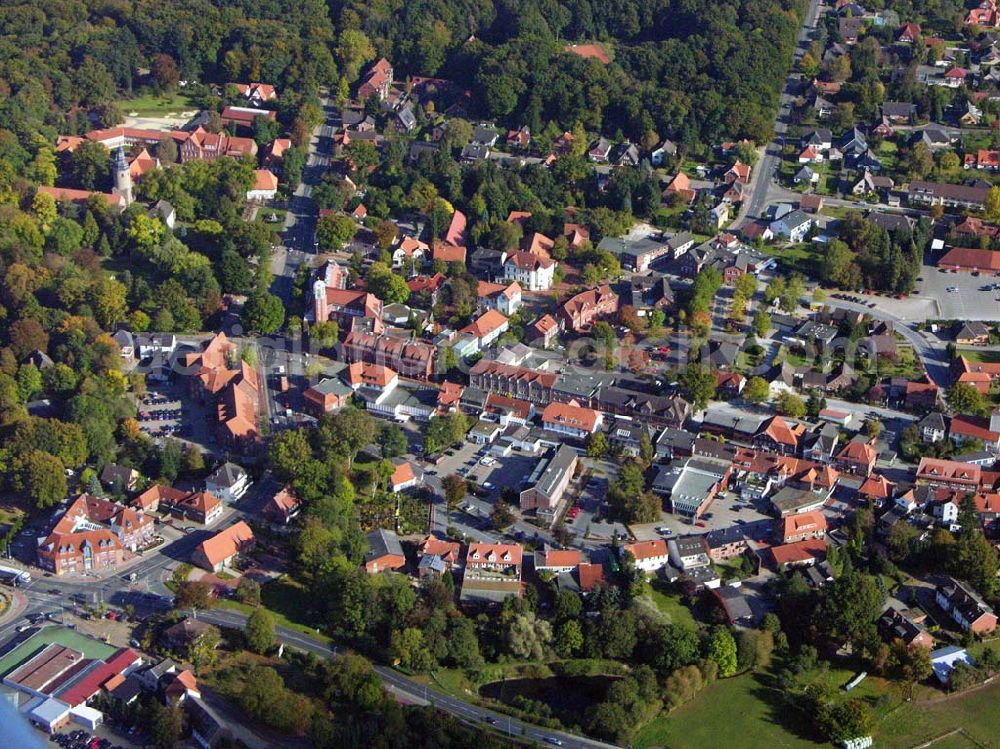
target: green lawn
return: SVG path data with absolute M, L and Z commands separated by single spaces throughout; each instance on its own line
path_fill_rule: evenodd
M 1000 698 L 1000 684 L 995 683 L 989 687 L 954 698 L 946 699 L 930 704 L 920 701 L 904 705 L 887 717 L 880 726 L 877 738 L 878 746 L 888 749 L 906 749 L 961 727 L 968 738 L 956 736 L 931 745 L 930 749 L 962 749 L 976 745 L 994 747 L 998 745 L 997 738 L 1000 734 L 1000 712 L 997 708 L 997 703 Z M 941 693 L 933 693 L 940 700 Z
M 719 681 L 705 689 L 693 702 L 683 706 L 668 715 L 662 714 L 639 732 L 631 744 L 638 749 L 661 747 L 672 749 L 706 749 L 710 747 L 739 747 L 743 749 L 813 749 L 825 745 L 813 739 L 810 725 L 798 712 L 788 708 L 779 691 L 762 685 L 754 676 L 746 675 Z
M 166 95 L 159 95 L 147 94 L 120 103 L 125 114 L 135 113 L 139 116 L 161 116 L 174 114 L 179 116 L 183 111 L 197 110 L 197 105 L 192 102 L 187 95 L 178 93 Z
M 812 243 L 808 242 L 785 246 L 768 247 L 768 253 L 778 258 L 779 263 L 785 271 L 796 271 L 808 277 L 816 275 L 816 271 L 822 260 L 822 252 L 819 246 Z
M 802 749 L 829 746 L 814 731 L 810 721 L 784 699 L 780 690 L 770 684 L 770 674 L 745 674 L 740 676 L 718 681 L 701 692 L 695 700 L 668 714 L 663 714 L 640 731 L 633 743 L 637 749 L 664 747 L 671 749 L 702 749 L 706 747 L 738 746 L 747 749 Z M 834 668 L 815 672 L 811 679 L 827 682 L 842 699 L 847 699 L 847 694 L 840 688 L 856 674 L 853 670 Z M 852 691 L 849 696 L 872 700 L 887 692 L 887 682 L 870 677 Z M 904 704 L 893 694 L 888 703 L 877 709 L 878 716 L 890 715 L 895 705 Z M 878 746 L 884 746 L 882 730 L 876 736 Z
M 302 622 L 306 611 L 305 600 L 309 593 L 299 582 L 287 577 L 283 577 L 261 587 L 261 602 L 274 616 L 276 625 L 307 634 L 324 642 L 329 642 L 329 636 Z M 216 602 L 219 607 L 240 611 L 248 615 L 253 611 L 254 607 L 229 599 L 220 599 Z
M 990 363 L 995 363 L 1000 362 L 1000 352 L 996 351 L 981 350 L 975 349 L 958 349 L 956 352 L 956 357 L 963 356 L 971 362 Z
M 672 623 L 693 628 L 697 628 L 698 625 L 691 610 L 681 602 L 679 595 L 665 593 L 654 589 L 652 592 L 652 600 L 660 611 L 668 616 Z

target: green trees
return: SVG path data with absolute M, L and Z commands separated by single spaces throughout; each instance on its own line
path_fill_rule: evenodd
M 174 607 L 181 610 L 186 609 L 204 610 L 212 607 L 214 603 L 210 585 L 206 582 L 200 580 L 196 581 L 183 581 L 177 588 L 174 600 Z
M 453 444 L 460 443 L 464 438 L 470 427 L 467 417 L 458 411 L 444 416 L 436 416 L 431 418 L 424 439 L 424 454 L 435 454 Z
M 67 498 L 68 488 L 63 463 L 58 457 L 39 450 L 33 450 L 17 458 L 13 467 L 13 471 L 15 488 L 27 496 L 39 508 L 51 507 Z
M 367 287 L 370 292 L 387 304 L 398 303 L 404 303 L 409 299 L 410 291 L 405 279 L 400 275 L 393 273 L 389 267 L 382 263 L 377 262 L 372 264 L 366 278 Z
M 843 702 L 828 702 L 820 705 L 816 713 L 816 722 L 818 727 L 830 741 L 837 742 L 871 735 L 875 725 L 875 716 L 869 704 L 860 698 L 854 698 Z
M 430 669 L 434 663 L 433 659 L 424 642 L 424 636 L 422 630 L 410 627 L 394 631 L 391 637 L 390 650 L 390 657 L 402 667 L 411 671 L 422 672 Z
M 603 432 L 595 432 L 587 439 L 587 455 L 592 458 L 602 458 L 607 454 L 609 447 L 607 439 Z
M 316 238 L 324 250 L 333 251 L 339 250 L 354 237 L 357 231 L 357 225 L 348 215 L 336 213 L 322 216 L 317 222 L 316 229 Z
M 382 424 L 378 432 L 377 441 L 381 448 L 382 456 L 390 459 L 404 455 L 408 448 L 407 440 L 404 432 L 401 427 L 395 424 Z
M 717 664 L 719 676 L 726 677 L 734 675 L 738 669 L 737 646 L 735 639 L 728 628 L 721 626 L 714 627 L 705 645 L 705 654 L 707 658 Z
M 985 396 L 970 384 L 961 382 L 956 382 L 947 390 L 947 401 L 949 406 L 955 413 L 969 415 L 981 415 L 987 411 L 987 402 Z
M 151 700 L 151 714 L 149 722 L 150 730 L 150 737 L 154 746 L 158 749 L 173 749 L 180 739 L 182 727 L 182 714 L 180 708 L 176 706 L 165 706 L 157 700 Z
M 249 649 L 256 653 L 263 654 L 271 650 L 277 642 L 274 617 L 266 608 L 256 608 L 250 615 L 247 621 L 245 632 L 246 641 Z
M 703 409 L 715 397 L 717 385 L 715 375 L 709 370 L 697 364 L 690 363 L 679 380 L 688 398 L 697 410 Z
M 252 293 L 244 305 L 240 320 L 247 332 L 254 333 L 268 334 L 277 331 L 284 322 L 285 314 L 284 306 L 279 298 L 267 291 L 257 291 Z
M 875 634 L 875 624 L 881 612 L 884 595 L 872 576 L 853 570 L 847 570 L 825 589 L 825 594 L 815 616 L 816 624 L 829 640 L 835 643 L 851 642 L 859 649 Z
M 626 677 L 613 683 L 604 701 L 595 707 L 587 717 L 588 728 L 598 735 L 612 740 L 619 744 L 626 744 L 638 729 L 657 715 L 662 707 L 655 675 L 647 666 L 639 666 Z
M 769 398 L 770 391 L 770 387 L 767 381 L 760 377 L 754 376 L 747 381 L 742 394 L 744 398 L 750 403 L 757 404 L 764 402 Z
M 240 705 L 251 718 L 281 731 L 300 731 L 308 727 L 312 717 L 312 704 L 302 696 L 288 689 L 280 676 L 274 669 L 264 666 L 256 666 L 247 674 L 239 700 Z
M 450 474 L 442 479 L 442 486 L 447 505 L 450 508 L 457 507 L 468 491 L 468 482 L 462 477 L 455 474 Z
M 776 410 L 780 415 L 792 418 L 801 418 L 805 416 L 806 412 L 806 403 L 798 396 L 788 391 L 783 391 L 778 394 L 775 403 Z
M 616 515 L 628 522 L 654 522 L 660 518 L 661 502 L 658 496 L 646 490 L 643 467 L 637 461 L 628 461 L 622 465 L 619 478 L 610 485 L 608 493 L 609 505 Z
M 506 628 L 506 644 L 509 651 L 515 658 L 530 660 L 541 660 L 546 654 L 548 647 L 552 640 L 552 630 L 551 625 L 548 621 L 536 619 L 534 613 L 528 612 L 514 616 Z

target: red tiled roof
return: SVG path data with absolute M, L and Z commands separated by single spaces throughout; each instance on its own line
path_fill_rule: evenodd
M 537 320 L 533 325 L 537 331 L 543 335 L 558 327 L 557 321 L 550 315 L 546 314 Z
M 253 188 L 254 191 L 273 191 L 278 189 L 278 179 L 276 175 L 269 170 L 263 169 L 259 169 L 254 171 L 255 181 Z
M 510 564 L 520 566 L 522 562 L 523 550 L 520 544 L 511 544 L 476 542 L 469 544 L 466 558 L 468 563 L 480 564 L 486 562 L 492 562 Z
M 554 261 L 547 257 L 523 251 L 519 251 L 510 255 L 506 262 L 525 270 L 536 270 L 540 268 L 548 268 L 554 265 Z
M 442 539 L 429 535 L 420 542 L 419 548 L 422 556 L 439 556 L 446 561 L 453 563 L 457 561 L 459 557 L 461 546 L 459 543 Z
M 1000 252 L 991 250 L 970 248 L 953 247 L 941 257 L 937 264 L 940 267 L 949 267 L 995 271 L 1000 269 Z
M 198 548 L 209 562 L 213 566 L 236 555 L 239 551 L 242 545 L 253 541 L 254 537 L 253 532 L 247 524 L 241 520 L 236 524 L 217 533 L 200 544 Z
M 412 466 L 409 462 L 402 462 L 396 466 L 391 477 L 391 484 L 393 488 L 397 487 L 416 479 Z
M 656 540 L 643 541 L 627 544 L 623 547 L 626 552 L 631 553 L 634 559 L 638 561 L 658 557 L 664 557 L 668 555 L 667 544 L 664 539 L 654 539 Z
M 540 552 L 541 562 L 541 567 L 574 567 L 581 563 L 582 553 L 578 550 L 564 550 L 550 549 L 546 548 Z
M 111 206 L 119 208 L 123 206 L 123 198 L 119 195 L 67 188 L 53 187 L 42 185 L 37 188 L 38 193 L 50 195 L 58 202 L 63 201 L 76 203 L 79 202 L 85 202 L 92 196 L 98 196 L 102 198 Z
M 593 432 L 596 428 L 600 414 L 595 410 L 574 404 L 569 404 L 553 401 L 547 405 L 542 414 L 542 423 L 563 426 L 588 432 Z
M 598 585 L 605 583 L 604 570 L 603 565 L 586 563 L 582 563 L 577 567 L 580 588 L 584 592 L 588 592 Z
M 441 260 L 445 262 L 465 262 L 466 258 L 466 247 L 435 241 L 433 249 L 433 260 Z
M 884 477 L 878 474 L 873 474 L 864 481 L 859 490 L 859 494 L 875 499 L 882 499 L 887 498 L 892 495 L 893 484 Z
M 815 533 L 824 532 L 827 528 L 827 520 L 823 513 L 819 511 L 812 511 L 788 516 L 784 518 L 783 538 L 787 538 L 804 533 Z
M 843 449 L 838 453 L 837 458 L 841 460 L 846 460 L 867 465 L 873 464 L 876 458 L 876 452 L 869 444 L 861 442 L 852 442 L 847 443 Z
M 971 416 L 957 415 L 952 418 L 949 430 L 951 434 L 980 440 L 989 443 L 995 443 L 1000 441 L 1000 433 L 989 430 L 989 419 Z
M 779 567 L 786 564 L 807 562 L 811 559 L 821 559 L 826 557 L 826 541 L 822 538 L 817 539 L 809 539 L 799 542 L 771 547 L 771 552 L 775 562 Z
M 772 438 L 775 442 L 793 447 L 798 444 L 798 437 L 796 433 L 782 417 L 778 416 L 774 416 L 770 421 L 764 431 L 764 434 Z
M 980 481 L 982 472 L 980 467 L 976 465 L 947 460 L 924 457 L 920 461 L 916 474 L 916 478 L 931 481 L 950 481 L 967 485 L 978 485 Z
M 470 334 L 480 339 L 489 336 L 509 322 L 508 318 L 497 310 L 490 309 L 459 332 Z

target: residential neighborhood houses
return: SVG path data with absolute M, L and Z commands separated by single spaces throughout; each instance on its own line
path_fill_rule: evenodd
M 1000 43 L 995 3 L 956 9 L 829 3 L 718 16 L 697 56 L 689 46 L 703 25 L 665 15 L 662 28 L 574 8 L 544 31 L 564 40 L 540 53 L 503 14 L 456 24 L 428 6 L 418 29 L 409 10 L 352 9 L 333 27 L 326 10 L 304 9 L 300 41 L 266 8 L 256 29 L 232 7 L 233 34 L 199 63 L 183 48 L 202 43 L 150 17 L 144 0 L 131 13 L 150 26 L 112 66 L 105 39 L 57 51 L 74 69 L 31 79 L 8 61 L 10 112 L 0 114 L 5 237 L 0 358 L 4 443 L 0 581 L 0 676 L 12 707 L 38 730 L 149 739 L 158 730 L 196 746 L 334 744 L 380 733 L 391 709 L 406 736 L 422 720 L 441 728 L 441 747 L 519 736 L 526 742 L 578 746 L 716 745 L 703 687 L 746 691 L 732 726 L 768 710 L 802 717 L 801 736 L 856 747 L 899 733 L 908 747 L 954 736 L 985 746 L 995 731 L 989 717 L 933 712 L 994 690 L 1000 531 Z M 740 77 L 758 77 L 737 55 L 753 34 L 762 69 L 778 47 L 791 65 L 753 97 Z M 760 745 L 786 745 L 788 728 L 782 719 L 760 727 Z M 779 684 L 781 706 L 750 684 Z M 43 43 L 27 32 L 10 53 Z

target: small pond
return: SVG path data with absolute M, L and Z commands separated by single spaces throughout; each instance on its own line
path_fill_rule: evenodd
M 586 712 L 593 706 L 603 701 L 610 685 L 617 677 L 602 675 L 595 676 L 555 676 L 543 678 L 524 678 L 493 682 L 480 687 L 480 695 L 497 701 L 512 704 L 517 696 L 544 703 L 550 707 L 554 715 L 565 723 L 578 724 L 582 721 Z

